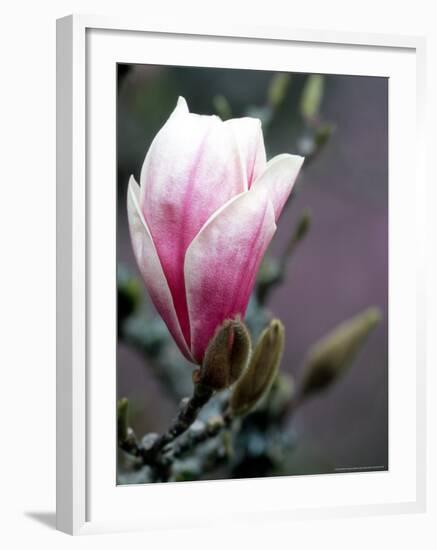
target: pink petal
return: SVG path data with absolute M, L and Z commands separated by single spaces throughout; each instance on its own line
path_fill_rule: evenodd
M 187 251 L 185 263 L 185 276 L 191 332 L 191 350 L 194 357 L 200 362 L 206 348 L 217 327 L 226 319 L 233 318 L 239 314 L 243 317 L 255 282 L 256 274 L 265 251 L 276 229 L 273 208 L 267 194 L 260 190 L 257 192 L 249 191 L 231 200 L 206 223 Z
M 265 170 L 266 164 L 266 156 L 260 119 L 246 117 L 244 118 L 232 119 L 224 122 L 231 127 L 235 135 L 237 141 L 246 175 L 247 189 L 249 189 L 258 176 Z
M 185 253 L 188 247 L 200 229 L 213 213 L 230 199 L 245 189 L 244 172 L 235 139 L 229 126 L 224 124 L 218 117 L 190 114 L 187 109 L 185 100 L 181 99 L 173 113 L 153 141 L 144 163 L 141 175 L 141 196 L 140 205 L 154 242 L 169 285 L 179 322 L 186 341 L 190 344 L 190 333 L 183 272 Z
M 290 194 L 302 165 L 304 161 L 304 157 L 287 154 L 282 154 L 273 158 L 268 162 L 265 170 L 253 184 L 253 188 L 265 188 L 268 192 L 272 202 L 275 212 L 275 218 L 277 221 Z
M 132 244 L 135 257 L 140 271 L 155 307 L 167 325 L 169 330 L 182 352 L 188 360 L 193 361 L 193 359 L 183 336 L 175 310 L 171 293 L 152 239 L 149 230 L 138 205 L 140 189 L 132 175 L 129 182 L 127 203 L 128 211 L 128 218 Z

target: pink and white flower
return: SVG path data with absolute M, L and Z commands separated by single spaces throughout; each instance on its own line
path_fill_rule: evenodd
M 141 171 L 140 186 L 131 175 L 128 188 L 128 216 L 133 249 L 141 273 L 154 304 L 185 357 L 196 364 L 201 362 L 206 348 L 216 329 L 227 319 L 244 316 L 262 258 L 276 230 L 276 222 L 291 191 L 304 159 L 298 155 L 280 154 L 267 163 L 260 120 L 246 117 L 223 122 L 218 116 L 207 116 L 190 113 L 185 100 L 181 96 L 174 111 L 154 139 L 148 151 Z

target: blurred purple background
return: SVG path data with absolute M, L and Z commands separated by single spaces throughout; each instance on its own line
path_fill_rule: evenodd
M 282 368 L 298 378 L 306 352 L 310 346 L 338 323 L 369 306 L 376 305 L 382 310 L 383 319 L 347 375 L 328 391 L 308 401 L 293 419 L 299 439 L 296 455 L 295 473 L 324 471 L 323 464 L 339 468 L 362 467 L 387 467 L 388 463 L 388 128 L 388 81 L 382 77 L 329 76 L 325 77 L 325 89 L 320 115 L 335 126 L 335 132 L 318 157 L 308 166 L 297 184 L 296 196 L 281 218 L 271 251 L 280 254 L 302 210 L 307 206 L 313 215 L 311 230 L 290 261 L 285 282 L 272 292 L 269 307 L 286 325 L 286 348 Z M 119 182 L 117 259 L 138 274 L 128 235 L 125 207 L 125 196 L 129 174 L 138 175 L 149 144 L 172 110 L 178 95 L 185 95 L 192 112 L 214 113 L 211 99 L 217 94 L 225 95 L 233 109 L 234 116 L 241 116 L 248 105 L 262 104 L 272 72 L 142 66 L 124 66 L 119 69 L 118 126 L 118 174 Z M 140 433 L 164 430 L 175 413 L 175 403 L 168 398 L 140 356 L 120 342 L 118 349 L 118 395 L 129 397 L 132 406 L 134 427 Z M 266 138 L 268 156 L 283 152 L 294 152 L 293 144 L 299 131 L 298 98 L 307 75 L 292 75 L 290 90 Z

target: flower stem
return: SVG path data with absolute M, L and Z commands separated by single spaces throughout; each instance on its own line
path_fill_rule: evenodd
M 201 384 L 195 384 L 193 394 L 191 398 L 183 400 L 179 412 L 172 422 L 167 432 L 157 438 L 149 450 L 145 450 L 144 455 L 145 462 L 149 459 L 155 461 L 157 456 L 165 447 L 188 429 L 196 419 L 201 409 L 209 400 L 213 394 L 213 390 L 209 387 Z

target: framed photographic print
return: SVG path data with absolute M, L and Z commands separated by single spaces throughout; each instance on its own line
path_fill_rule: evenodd
M 122 529 L 214 524 L 229 521 L 422 510 L 425 502 L 424 359 L 424 254 L 420 237 L 425 192 L 421 139 L 424 41 L 419 38 L 263 29 L 182 29 L 92 17 L 72 16 L 58 20 L 57 57 L 58 310 L 57 401 L 57 528 L 73 534 Z

